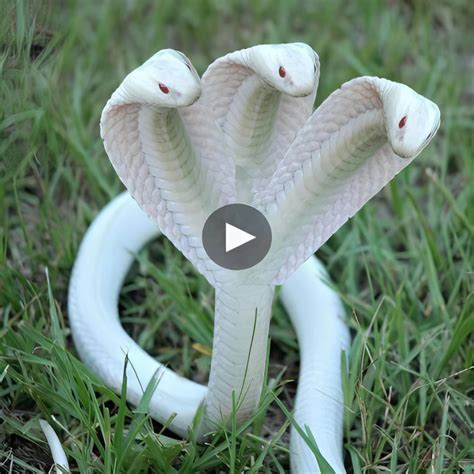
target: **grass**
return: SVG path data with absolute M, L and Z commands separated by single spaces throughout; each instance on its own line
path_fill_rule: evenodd
M 229 51 L 263 42 L 306 41 L 319 52 L 322 67 L 318 103 L 344 82 L 357 75 L 378 75 L 406 83 L 439 104 L 443 123 L 432 145 L 318 251 L 326 264 L 344 300 L 353 337 L 349 371 L 345 381 L 345 461 L 349 472 L 473 472 L 473 352 L 474 309 L 472 287 L 474 192 L 472 50 L 468 21 L 474 12 L 469 0 L 387 2 L 366 0 L 321 2 L 222 2 L 207 0 L 182 6 L 172 0 L 156 2 L 0 2 L 0 38 L 0 472 L 44 472 L 52 462 L 37 419 L 48 419 L 62 440 L 73 470 L 83 472 L 288 472 L 288 425 L 298 367 L 297 342 L 283 309 L 276 305 L 272 322 L 268 381 L 258 412 L 244 427 L 217 432 L 205 446 L 175 438 L 148 417 L 143 406 L 133 409 L 98 381 L 75 356 L 66 313 L 67 282 L 80 240 L 94 216 L 121 188 L 99 140 L 98 119 L 102 106 L 125 74 L 161 48 L 172 47 L 187 53 L 201 74 L 211 60 Z M 128 278 L 121 296 L 122 321 L 141 346 L 184 375 L 205 382 L 209 368 L 212 337 L 212 291 L 166 240 L 161 240 L 144 249 Z

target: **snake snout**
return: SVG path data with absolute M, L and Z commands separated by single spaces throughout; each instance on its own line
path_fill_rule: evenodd
M 194 90 L 190 90 L 185 93 L 179 92 L 177 94 L 176 99 L 176 107 L 184 107 L 189 106 L 195 103 L 200 97 L 202 93 L 202 91 L 200 87 Z

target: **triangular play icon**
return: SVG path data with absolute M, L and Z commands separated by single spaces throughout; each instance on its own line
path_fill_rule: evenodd
M 225 223 L 225 251 L 228 252 L 256 238 L 257 237 L 243 230 L 228 223 Z

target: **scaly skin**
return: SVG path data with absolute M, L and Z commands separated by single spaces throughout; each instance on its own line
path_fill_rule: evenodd
M 284 283 L 282 297 L 296 329 L 301 348 L 301 372 L 294 416 L 300 425 L 308 424 L 324 457 L 338 473 L 344 470 L 341 451 L 342 427 L 341 351 L 348 351 L 349 339 L 343 320 L 343 308 L 334 292 L 325 283 L 321 268 L 311 255 L 350 217 L 426 146 L 440 125 L 437 106 L 401 84 L 377 78 L 355 78 L 333 94 L 309 117 L 319 78 L 319 64 L 316 53 L 304 44 L 258 46 L 229 54 L 213 63 L 203 77 L 203 89 L 194 69 L 183 54 L 170 50 L 159 52 L 126 78 L 105 106 L 100 124 L 104 145 L 115 170 L 139 205 L 216 289 L 215 328 L 210 378 L 208 389 L 180 377 L 151 359 L 125 334 L 118 321 L 117 302 L 121 283 L 136 251 L 158 231 L 126 196 L 117 198 L 96 220 L 81 246 L 70 283 L 69 316 L 76 346 L 83 360 L 116 391 L 120 389 L 124 351 L 128 353 L 137 373 L 129 371 L 128 399 L 138 404 L 142 386 L 148 383 L 157 369 L 162 377 L 149 406 L 151 415 L 163 423 L 174 413 L 178 413 L 169 428 L 184 436 L 200 403 L 205 403 L 205 418 L 199 430 L 201 437 L 217 423 L 228 420 L 236 403 L 238 424 L 251 415 L 258 403 L 262 387 L 274 285 Z M 269 253 L 256 267 L 235 273 L 219 267 L 208 258 L 202 246 L 201 231 L 207 216 L 220 206 L 241 200 L 251 203 L 266 215 L 272 227 L 273 242 Z M 318 472 L 316 460 L 297 433 L 291 433 L 292 470 Z

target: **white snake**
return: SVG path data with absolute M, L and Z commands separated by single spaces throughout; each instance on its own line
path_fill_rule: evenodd
M 237 422 L 241 423 L 255 411 L 262 389 L 274 287 L 283 284 L 281 296 L 296 331 L 301 352 L 299 381 L 294 416 L 300 426 L 310 428 L 320 451 L 335 472 L 344 472 L 342 445 L 343 402 L 341 380 L 341 352 L 348 352 L 350 340 L 341 303 L 336 293 L 327 286 L 325 274 L 313 253 L 429 143 L 439 126 L 439 107 L 404 85 L 373 77 L 361 77 L 344 84 L 311 115 L 319 74 L 319 58 L 309 46 L 299 43 L 280 45 L 262 45 L 229 54 L 211 64 L 201 80 L 187 58 L 176 51 L 163 49 L 127 76 L 109 100 L 102 113 L 101 132 L 107 154 L 128 191 L 112 201 L 94 221 L 83 240 L 71 278 L 69 294 L 69 318 L 78 354 L 108 386 L 120 392 L 125 352 L 129 355 L 127 399 L 136 405 L 158 368 L 160 381 L 149 406 L 151 416 L 163 423 L 176 414 L 168 428 L 185 437 L 200 404 L 204 402 L 204 419 L 199 428 L 200 439 L 231 415 L 234 395 L 238 401 Z M 120 327 L 118 301 L 121 285 L 138 249 L 159 234 L 158 227 L 215 287 L 215 324 L 210 379 L 206 387 L 179 376 L 144 352 Z M 211 262 L 202 245 L 201 233 L 206 218 L 218 207 L 235 202 L 249 203 L 264 213 L 272 227 L 272 245 L 268 255 L 256 266 L 244 271 L 228 271 Z M 292 472 L 320 472 L 314 455 L 293 427 L 290 445 Z

